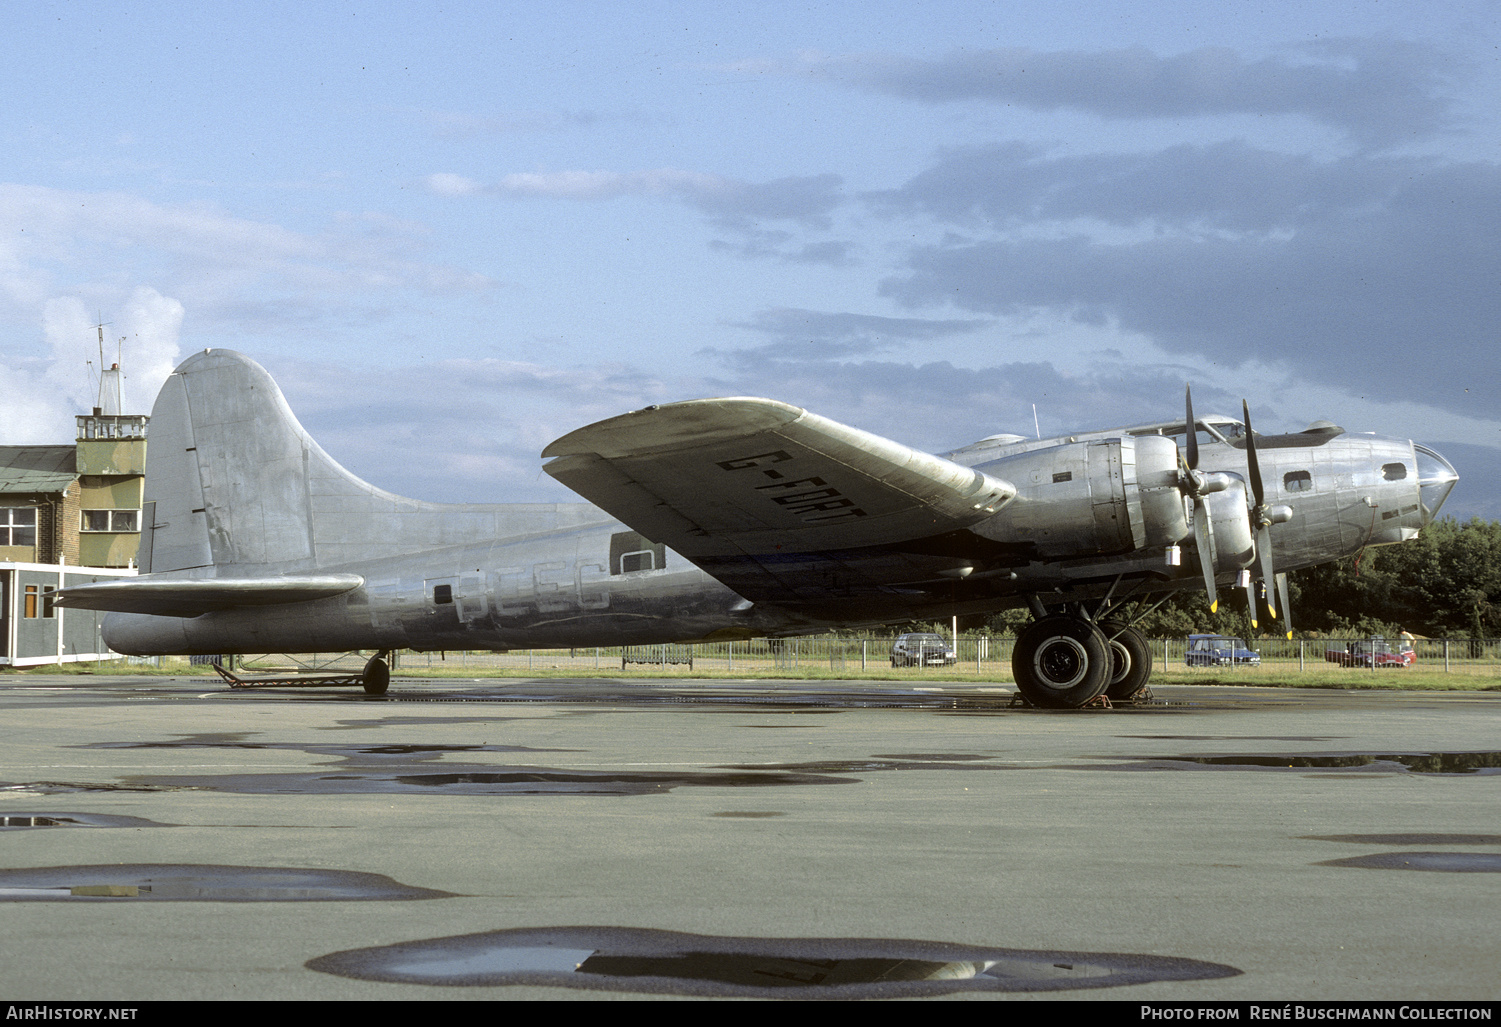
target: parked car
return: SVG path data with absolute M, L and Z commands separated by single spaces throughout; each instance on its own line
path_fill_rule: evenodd
M 891 667 L 915 666 L 952 666 L 958 662 L 954 648 L 937 633 L 908 633 L 900 636 L 893 645 L 890 655 Z
M 1398 668 L 1414 665 L 1416 657 L 1411 645 L 1402 642 L 1396 650 L 1380 636 L 1367 640 L 1350 641 L 1343 649 L 1326 649 L 1326 661 L 1349 667 L 1376 668 Z
M 1231 636 L 1200 634 L 1189 636 L 1186 660 L 1187 666 L 1258 666 L 1261 661 L 1259 653 L 1249 649 L 1241 638 Z

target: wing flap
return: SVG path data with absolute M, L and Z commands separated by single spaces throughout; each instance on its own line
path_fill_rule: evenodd
M 989 517 L 1016 494 L 1015 486 L 974 470 L 771 399 L 731 398 L 667 404 L 588 425 L 553 442 L 542 454 L 555 459 L 544 468 L 549 474 L 653 540 L 667 545 L 691 559 L 801 553 L 890 544 L 965 527 Z
M 194 579 L 145 577 L 104 581 L 68 587 L 57 592 L 57 604 L 63 607 L 179 617 L 193 617 L 216 610 L 304 602 L 343 594 L 364 585 L 364 577 L 352 574 L 320 574 L 258 578 L 214 578 Z

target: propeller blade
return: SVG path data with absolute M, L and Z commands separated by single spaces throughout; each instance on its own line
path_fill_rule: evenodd
M 1248 472 L 1255 502 L 1252 514 L 1256 548 L 1260 564 L 1261 579 L 1266 593 L 1268 611 L 1274 620 L 1278 617 L 1277 608 L 1279 604 L 1286 610 L 1286 601 L 1274 601 L 1274 583 L 1280 582 L 1285 594 L 1285 576 L 1278 576 L 1274 571 L 1270 525 L 1276 521 L 1286 519 L 1288 512 L 1284 507 L 1274 512 L 1266 503 L 1264 484 L 1247 402 L 1243 399 L 1243 412 L 1246 436 L 1246 448 Z
M 1280 577 L 1275 573 L 1273 565 L 1272 548 L 1269 525 L 1262 525 L 1257 531 L 1256 546 L 1260 562 L 1261 581 L 1268 586 Z M 1272 588 L 1267 588 L 1267 606 L 1272 619 L 1278 618 L 1278 603 L 1274 602 Z
M 1282 611 L 1282 619 L 1286 632 L 1286 637 L 1291 640 L 1293 633 L 1289 595 L 1288 577 L 1286 573 L 1280 573 L 1275 576 L 1276 591 L 1278 595 Z
M 1247 576 L 1244 588 L 1247 596 L 1250 622 L 1253 631 L 1259 629 L 1258 608 L 1258 601 L 1256 583 Z
M 1217 594 L 1215 580 L 1215 572 L 1217 556 L 1214 544 L 1212 524 L 1209 517 L 1207 504 L 1202 497 L 1196 497 L 1194 508 L 1194 524 L 1199 558 L 1212 614 L 1217 611 Z
M 1256 505 L 1259 509 L 1265 505 L 1265 494 L 1254 437 L 1251 425 L 1248 404 L 1243 399 L 1243 410 L 1246 438 L 1246 449 L 1249 475 Z
M 1194 471 L 1198 470 L 1198 462 L 1197 423 L 1193 415 L 1191 399 L 1191 386 L 1185 386 L 1185 401 L 1186 415 L 1185 420 L 1187 457 L 1189 470 Z

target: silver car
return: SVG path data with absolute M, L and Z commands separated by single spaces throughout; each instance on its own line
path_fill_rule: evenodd
M 957 663 L 955 649 L 936 633 L 908 633 L 900 636 L 893 645 L 890 656 L 892 667 L 917 666 L 951 666 Z

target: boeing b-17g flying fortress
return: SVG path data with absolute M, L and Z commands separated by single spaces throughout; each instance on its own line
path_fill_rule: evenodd
M 112 650 L 132 654 L 544 648 L 700 641 L 801 633 L 1029 607 L 1035 617 L 1016 642 L 1013 666 L 1018 690 L 1036 706 L 1075 707 L 1099 695 L 1127 698 L 1144 687 L 1152 664 L 1130 614 L 1179 589 L 1241 584 L 1287 624 L 1286 572 L 1412 537 L 1438 513 L 1458 474 L 1437 452 L 1407 440 L 1350 432 L 1321 421 L 1294 435 L 1256 436 L 1248 418 L 1195 417 L 1188 399 L 1184 420 L 1037 439 L 999 434 L 938 457 L 767 398 L 708 399 L 654 406 L 580 428 L 547 446 L 545 470 L 591 503 L 435 505 L 386 493 L 345 471 L 303 430 L 265 369 L 232 350 L 206 350 L 186 360 L 167 380 L 153 408 L 139 575 L 61 591 L 61 605 L 109 611 L 102 632 Z M 384 691 L 389 669 L 377 655 L 365 669 L 366 691 Z

